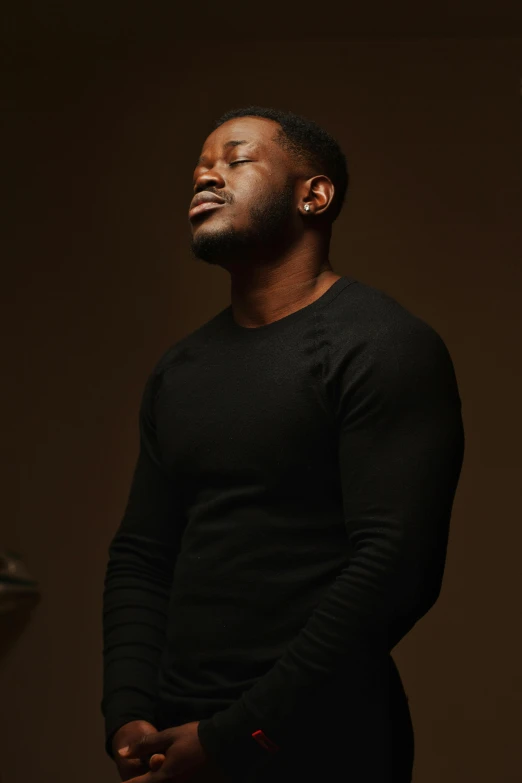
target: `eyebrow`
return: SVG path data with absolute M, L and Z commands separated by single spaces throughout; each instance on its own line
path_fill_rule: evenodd
M 247 140 L 232 140 L 225 142 L 223 146 L 225 148 L 231 147 L 235 147 L 242 144 L 246 144 L 251 143 Z M 201 156 L 200 158 L 199 156 L 197 163 L 199 164 L 204 162 L 205 158 L 205 156 Z

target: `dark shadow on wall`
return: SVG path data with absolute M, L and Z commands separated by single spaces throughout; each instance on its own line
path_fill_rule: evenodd
M 23 633 L 30 619 L 32 611 L 41 598 L 38 582 L 31 577 L 20 555 L 11 551 L 0 551 L 0 661 L 4 658 Z
M 2 660 L 15 645 L 23 633 L 30 620 L 33 609 L 39 602 L 41 598 L 38 594 L 33 597 L 21 599 L 17 607 L 8 612 L 3 612 L 0 616 L 0 666 Z

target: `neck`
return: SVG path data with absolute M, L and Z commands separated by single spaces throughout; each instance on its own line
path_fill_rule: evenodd
M 307 260 L 298 254 L 278 265 L 257 265 L 248 267 L 244 266 L 241 270 L 229 270 L 231 275 L 231 303 L 234 320 L 242 326 L 249 327 L 264 326 L 306 306 L 322 295 L 340 276 L 333 272 L 327 254 L 320 258 L 315 257 Z

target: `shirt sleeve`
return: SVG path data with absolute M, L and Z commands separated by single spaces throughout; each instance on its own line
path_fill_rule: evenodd
M 451 512 L 464 454 L 464 434 L 459 393 L 451 359 L 442 338 L 427 324 L 418 320 L 382 329 L 381 334 L 346 348 L 333 346 L 322 382 L 334 415 L 345 526 L 351 554 L 347 565 L 325 591 L 305 624 L 272 668 L 228 708 L 199 723 L 198 732 L 201 743 L 226 772 L 233 773 L 239 763 L 243 771 L 258 764 L 259 746 L 252 734 L 259 731 L 269 741 L 265 748 L 277 752 L 292 735 L 296 724 L 308 727 L 312 718 L 307 709 L 321 689 L 374 650 L 388 653 L 429 609 L 440 593 L 446 554 Z
M 153 724 L 159 662 L 166 638 L 167 616 L 174 566 L 179 547 L 181 514 L 173 484 L 162 467 L 158 446 L 154 418 L 154 400 L 160 376 L 154 372 L 148 378 L 142 397 L 139 415 L 140 447 L 124 515 L 110 545 L 103 592 L 103 694 L 101 708 L 105 721 L 105 750 L 112 759 L 112 737 L 122 725 L 133 720 L 146 720 Z

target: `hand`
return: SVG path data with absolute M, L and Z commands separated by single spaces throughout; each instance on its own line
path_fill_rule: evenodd
M 194 721 L 159 732 L 155 731 L 145 735 L 130 743 L 126 753 L 122 754 L 120 745 L 120 757 L 126 760 L 139 759 L 147 759 L 152 756 L 151 763 L 152 771 L 130 779 L 128 783 L 229 783 L 228 779 L 209 756 L 201 744 L 198 735 L 198 721 Z
M 152 734 L 158 734 L 157 729 L 149 722 L 142 720 L 136 720 L 128 723 L 118 729 L 113 738 L 112 745 L 113 756 L 119 773 L 121 781 L 127 781 L 152 769 L 156 770 L 160 768 L 166 756 L 159 754 L 155 755 L 148 764 L 146 759 L 142 761 L 140 758 L 122 758 L 118 752 L 119 749 L 132 743 L 139 741 L 145 735 Z

